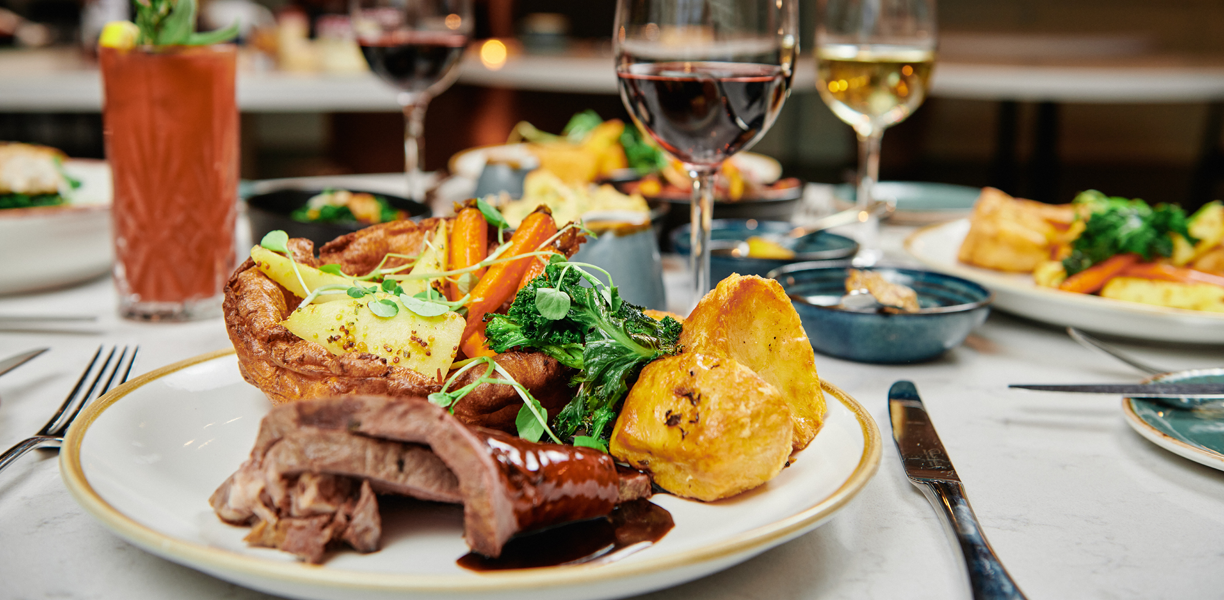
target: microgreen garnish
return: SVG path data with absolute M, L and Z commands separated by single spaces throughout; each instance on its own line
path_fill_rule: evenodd
M 537 443 L 545 433 L 556 443 L 561 442 L 547 426 L 547 414 L 541 405 L 526 388 L 513 379 L 511 375 L 489 357 L 480 357 L 470 361 L 452 374 L 444 384 L 441 391 L 428 395 L 428 401 L 454 412 L 454 404 L 480 385 L 486 383 L 512 386 L 516 391 L 524 403 L 516 418 L 516 425 L 521 438 Z M 483 375 L 464 387 L 448 392 L 447 388 L 455 382 L 460 375 L 480 364 L 488 365 Z M 501 378 L 490 377 L 495 371 Z
M 314 298 L 312 292 L 305 282 L 302 276 L 292 252 L 289 251 L 287 244 L 289 239 L 287 233 L 281 230 L 274 230 L 267 233 L 260 242 L 260 246 L 272 251 L 284 254 L 288 259 L 292 269 L 307 298 Z M 299 308 L 308 304 L 304 301 Z
M 536 289 L 535 304 L 537 309 L 541 315 L 550 320 L 558 320 L 565 317 L 569 310 L 571 303 L 570 299 L 568 295 L 554 288 L 541 287 Z
M 404 293 L 403 289 L 395 280 L 389 279 L 385 279 L 380 286 L 382 291 L 390 294 L 399 295 Z
M 451 307 L 441 303 L 424 300 L 404 294 L 400 294 L 398 298 L 405 308 L 414 313 L 423 317 L 433 317 L 438 316 L 450 311 Z
M 388 299 L 379 299 L 368 302 L 367 307 L 377 316 L 387 318 L 395 317 L 399 313 L 399 308 L 395 301 Z
M 340 265 L 336 264 L 326 264 L 319 267 L 319 270 L 322 272 L 341 276 L 345 276 Z
M 489 224 L 497 228 L 498 238 L 499 245 L 503 243 L 504 239 L 503 235 L 504 231 L 510 227 L 508 223 L 498 209 L 487 203 L 483 199 L 476 198 L 476 205 Z
M 489 224 L 500 229 L 508 229 L 510 226 L 498 209 L 483 200 L 478 198 L 476 202 L 477 207 L 481 212 Z
M 608 447 L 606 442 L 600 439 L 589 436 L 574 436 L 572 445 L 580 447 L 586 447 L 595 449 L 604 452 L 608 452 Z
M 260 245 L 266 249 L 287 254 L 289 251 L 287 247 L 288 237 L 287 233 L 281 230 L 275 230 L 267 233 L 261 240 Z

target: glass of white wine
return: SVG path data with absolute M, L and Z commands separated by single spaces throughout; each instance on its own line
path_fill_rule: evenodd
M 924 100 L 935 56 L 936 42 L 936 0 L 818 0 L 816 41 L 817 87 L 822 99 L 840 119 L 854 128 L 859 141 L 859 166 L 856 204 L 861 209 L 868 207 L 873 199 L 873 188 L 878 179 L 879 159 L 882 136 L 885 129 L 906 119 Z M 878 219 L 865 213 L 859 232 L 860 251 L 855 264 L 870 265 L 878 262 L 882 255 L 878 242 Z

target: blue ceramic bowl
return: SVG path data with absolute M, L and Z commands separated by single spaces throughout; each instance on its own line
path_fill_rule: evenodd
M 829 267 L 814 263 L 796 263 L 770 272 L 767 276 L 777 280 L 791 298 L 814 349 L 820 353 L 859 362 L 889 364 L 908 363 L 930 360 L 961 344 L 971 331 L 983 322 L 988 314 L 993 294 L 980 285 L 960 278 L 926 271 L 880 267 L 872 268 L 890 281 L 910 286 L 917 294 L 922 312 L 906 314 L 849 311 L 835 308 L 844 293 L 848 267 Z
M 764 276 L 770 271 L 797 262 L 837 260 L 849 259 L 857 252 L 858 246 L 855 240 L 826 231 L 806 238 L 795 249 L 798 255 L 795 259 L 766 259 L 737 256 L 725 251 L 715 251 L 711 253 L 711 281 L 715 284 L 733 273 Z M 794 228 L 793 224 L 783 221 L 760 221 L 752 219 L 727 219 L 711 221 L 711 241 L 737 242 L 751 237 L 767 234 L 786 234 Z M 690 253 L 690 223 L 673 230 L 671 237 L 671 248 L 678 254 L 686 255 Z

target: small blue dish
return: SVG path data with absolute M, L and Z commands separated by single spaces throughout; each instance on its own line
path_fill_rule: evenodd
M 792 300 L 814 349 L 821 353 L 858 362 L 886 364 L 912 363 L 933 359 L 961 344 L 971 331 L 982 323 L 988 315 L 992 294 L 982 286 L 960 278 L 927 271 L 880 267 L 870 269 L 892 282 L 903 284 L 915 290 L 921 309 L 918 313 L 865 312 L 844 310 L 835 308 L 846 291 L 845 284 L 849 267 L 830 267 L 816 263 L 795 263 L 770 272 L 766 276 L 777 280 Z
M 857 243 L 850 238 L 827 232 L 822 232 L 804 238 L 800 244 L 794 248 L 797 257 L 790 259 L 768 259 L 739 256 L 727 251 L 716 250 L 711 253 L 711 280 L 715 284 L 733 273 L 764 276 L 770 271 L 797 262 L 844 260 L 853 257 L 858 249 Z M 794 225 L 784 221 L 769 221 L 750 219 L 724 219 L 711 221 L 711 239 L 713 243 L 743 241 L 753 236 L 786 234 L 794 229 Z M 690 253 L 690 223 L 671 231 L 671 247 L 677 254 L 686 255 Z

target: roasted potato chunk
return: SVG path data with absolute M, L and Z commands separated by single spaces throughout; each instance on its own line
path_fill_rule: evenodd
M 1224 275 L 1224 245 L 1210 250 L 1195 260 L 1191 265 L 1194 269 L 1210 273 L 1219 274 Z
M 1167 307 L 1214 312 L 1224 312 L 1224 287 L 1203 283 L 1185 283 L 1128 277 L 1115 277 L 1108 282 L 1100 293 L 1102 297 Z
M 707 501 L 729 497 L 756 487 L 774 477 L 785 466 L 792 449 L 792 427 L 789 406 L 777 389 L 746 367 L 729 357 L 686 352 L 654 361 L 646 366 L 626 399 L 610 441 L 610 454 L 652 475 L 654 483 L 677 495 Z
M 318 343 L 337 356 L 346 353 L 366 353 L 383 358 L 390 365 L 405 368 L 435 379 L 443 379 L 456 355 L 465 320 L 454 311 L 431 317 L 423 317 L 408 310 L 401 310 L 391 317 L 379 317 L 365 306 L 370 300 L 347 298 L 345 300 L 311 305 L 296 309 L 281 323 L 285 328 L 302 339 Z M 377 298 L 390 298 L 384 294 L 378 294 Z
M 790 407 L 794 431 L 792 438 L 794 452 L 799 452 L 809 444 L 821 427 L 825 412 L 825 403 L 815 365 L 815 354 L 797 313 L 780 285 L 775 281 L 758 277 L 732 274 L 704 297 L 685 321 L 680 340 L 686 351 L 733 358 L 776 388 Z
M 1049 259 L 1057 244 L 1068 242 L 1079 234 L 1080 227 L 1074 225 L 1075 213 L 1072 205 L 1047 205 L 1029 200 L 1014 198 L 994 188 L 984 188 L 976 202 L 970 220 L 970 228 L 958 252 L 958 261 L 987 268 L 1013 272 L 1031 272 L 1038 263 Z

